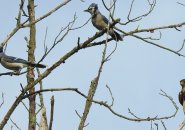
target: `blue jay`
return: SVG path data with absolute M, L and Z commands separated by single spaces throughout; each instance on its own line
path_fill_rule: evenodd
M 182 79 L 180 82 L 180 84 L 182 88 L 183 89 L 179 92 L 178 99 L 179 97 L 179 102 L 183 107 L 183 103 L 185 100 L 185 91 L 184 93 L 185 85 L 185 79 Z
M 38 64 L 32 63 L 23 59 L 21 59 L 19 58 L 6 55 L 3 51 L 3 47 L 1 47 L 0 50 L 0 62 L 4 68 L 5 67 L 6 69 L 15 70 L 13 71 L 17 74 L 19 74 L 22 68 L 30 66 L 32 67 L 45 68 L 46 66 L 42 64 Z
M 83 10 L 86 12 L 89 12 L 91 14 L 92 18 L 92 22 L 93 26 L 95 26 L 98 30 L 102 30 L 108 27 L 108 23 L 109 23 L 108 19 L 103 15 L 102 15 L 98 9 L 98 5 L 94 3 L 92 3 L 87 10 Z M 113 30 L 113 28 L 110 28 L 108 32 L 108 33 L 113 39 L 117 41 L 121 41 L 123 40 L 120 34 Z

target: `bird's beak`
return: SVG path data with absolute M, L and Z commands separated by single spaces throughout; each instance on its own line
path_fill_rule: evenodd
M 83 11 L 85 12 L 89 12 L 89 10 L 87 9 L 85 10 Z

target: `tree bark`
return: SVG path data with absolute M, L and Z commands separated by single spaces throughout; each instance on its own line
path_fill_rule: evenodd
M 30 36 L 28 48 L 28 61 L 33 62 L 35 62 L 35 58 L 34 53 L 36 46 L 36 29 L 35 24 L 31 24 L 30 27 Z M 35 130 L 36 128 L 36 113 L 35 115 L 36 107 L 35 100 L 36 96 L 34 95 L 33 95 L 29 97 L 29 122 L 28 129 L 31 130 Z M 34 0 L 28 0 L 28 8 L 29 18 L 29 22 L 31 23 L 35 21 L 35 12 L 34 7 L 35 9 Z M 27 80 L 28 84 L 32 84 L 34 81 L 34 72 L 32 68 L 30 67 L 28 67 Z M 33 86 L 29 91 L 29 93 L 31 93 L 35 92 L 35 88 Z

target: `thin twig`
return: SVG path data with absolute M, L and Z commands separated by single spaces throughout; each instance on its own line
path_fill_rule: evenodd
M 84 24 L 78 27 L 72 28 L 69 30 L 74 30 L 79 29 L 85 26 L 91 19 L 90 17 Z
M 46 27 L 46 29 L 44 39 L 44 52 L 47 52 L 46 40 L 47 38 L 48 27 Z
M 161 122 L 163 126 L 164 130 L 167 130 L 165 123 L 161 120 Z
M 106 87 L 108 90 L 111 96 L 112 101 L 110 106 L 111 108 L 114 104 L 114 98 L 111 90 L 109 86 L 107 84 Z
M 21 102 L 27 111 L 28 113 L 29 111 L 29 110 L 25 103 L 22 101 Z
M 18 130 L 21 130 L 15 122 L 10 118 L 10 120 L 13 124 Z
M 185 42 L 185 38 L 183 42 L 183 43 L 180 49 L 176 51 L 179 52 L 184 48 Z
M 178 2 L 176 3 L 179 4 L 183 6 L 185 6 L 185 4 Z
M 2 99 L 2 103 L 0 104 L 0 108 L 3 106 L 4 102 L 4 93 L 1 94 Z

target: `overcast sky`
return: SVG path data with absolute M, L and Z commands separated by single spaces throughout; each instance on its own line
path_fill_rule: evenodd
M 96 100 L 111 102 L 111 97 L 106 87 L 107 84 L 111 89 L 115 100 L 113 109 L 117 112 L 127 116 L 132 117 L 128 112 L 129 107 L 137 116 L 145 118 L 145 117 L 166 116 L 172 114 L 175 110 L 170 101 L 166 98 L 159 95 L 160 89 L 164 90 L 167 94 L 171 96 L 180 108 L 175 118 L 164 120 L 166 126 L 169 130 L 178 128 L 179 124 L 183 121 L 184 117 L 181 106 L 178 101 L 178 93 L 181 88 L 178 82 L 185 77 L 185 59 L 172 53 L 129 36 L 126 36 L 123 41 L 118 43 L 118 47 L 115 53 L 112 55 L 111 60 L 106 63 L 103 70 L 95 97 Z M 80 51 L 67 60 L 65 64 L 62 65 L 55 70 L 46 78 L 43 81 L 44 88 L 64 88 L 68 87 L 79 88 L 79 90 L 87 94 L 91 80 L 96 76 L 102 55 L 103 45 L 85 49 Z M 108 17 L 108 12 L 104 7 L 101 0 L 84 0 L 85 2 L 78 0 L 73 1 L 36 25 L 37 29 L 37 33 L 36 62 L 40 59 L 44 52 L 44 39 L 46 27 L 48 31 L 46 42 L 47 46 L 51 47 L 56 36 L 59 32 L 61 28 L 66 26 L 73 18 L 75 11 L 78 18 L 73 27 L 81 26 L 90 18 L 90 14 L 83 12 L 92 3 L 97 3 L 102 14 Z M 73 130 L 77 129 L 80 121 L 79 117 L 76 115 L 75 110 L 82 115 L 85 102 L 85 99 L 73 92 L 49 92 L 44 94 L 45 103 L 47 107 L 47 113 L 49 118 L 50 104 L 50 97 L 55 94 L 55 108 L 53 130 Z M 124 26 L 116 25 L 121 29 L 127 31 L 135 30 L 139 25 L 139 28 L 149 28 L 180 23 L 185 21 L 185 14 L 184 16 L 185 7 L 176 3 L 176 0 L 164 1 L 166 0 L 157 0 L 156 6 L 153 12 L 148 16 L 142 19 L 141 21 Z M 105 108 L 99 105 L 93 104 L 86 123 L 89 123 L 85 130 L 136 130 L 150 130 L 150 122 L 131 122 L 117 117 Z M 68 36 L 53 50 L 43 62 L 49 67 L 56 61 L 75 46 L 79 36 L 82 43 L 97 32 L 90 21 L 87 25 L 80 29 L 70 32 Z M 20 84 L 26 85 L 26 75 L 19 76 L 0 76 L 0 93 L 5 93 L 5 102 L 3 106 L 0 110 L 0 118 L 1 120 L 15 99 L 19 94 L 21 89 Z M 19 1 L 11 1 L 2 0 L 0 6 L 1 10 L 0 15 L 1 20 L 0 25 L 0 41 L 2 42 L 15 26 L 16 22 L 15 17 L 17 16 L 19 5 Z M 29 37 L 29 28 L 19 30 L 8 42 L 6 54 L 27 59 L 27 45 L 23 37 Z M 155 41 L 156 43 L 177 51 L 181 46 L 185 37 L 185 28 L 181 26 L 180 31 L 172 29 L 161 30 L 162 36 L 161 41 Z M 27 111 L 21 103 L 10 118 L 23 130 L 27 129 L 28 117 Z M 63 1 L 51 0 L 45 0 L 43 1 L 36 1 L 36 17 L 41 16 L 56 6 Z M 125 22 L 128 14 L 130 5 L 132 0 L 120 0 L 116 3 L 115 18 L 120 18 L 122 22 Z M 135 0 L 133 8 L 132 17 L 142 14 L 148 10 L 147 0 Z M 154 33 L 145 33 L 140 36 L 148 36 L 159 37 L 160 33 L 157 31 Z M 108 54 L 112 51 L 116 43 L 112 41 L 108 46 Z M 10 120 L 4 129 L 9 130 L 12 124 Z M 0 66 L 0 73 L 7 72 L 7 70 Z M 106 38 L 106 34 L 101 37 L 94 41 L 99 41 Z M 163 129 L 159 121 L 154 122 L 159 124 L 159 128 Z M 28 100 L 26 99 L 24 101 L 28 106 Z M 185 54 L 185 50 L 182 50 L 181 54 Z M 105 0 L 108 4 L 110 0 Z M 40 88 L 37 84 L 36 89 Z M 0 104 L 2 100 L 0 97 Z

